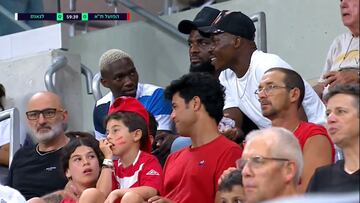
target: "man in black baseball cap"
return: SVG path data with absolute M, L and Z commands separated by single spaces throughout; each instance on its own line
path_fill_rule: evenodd
M 255 26 L 250 18 L 241 12 L 222 12 L 214 21 L 211 26 L 206 26 L 198 28 L 203 35 L 208 36 L 210 35 L 214 45 L 211 49 L 212 56 L 211 61 L 217 71 L 221 71 L 219 78 L 221 84 L 225 87 L 226 96 L 224 109 L 237 107 L 255 123 L 260 128 L 266 128 L 271 126 L 271 122 L 261 114 L 261 107 L 254 92 L 258 89 L 259 83 L 263 75 L 267 70 L 277 67 L 292 69 L 290 65 L 283 60 L 277 55 L 265 53 L 257 49 L 254 39 L 255 37 Z M 299 112 L 302 119 L 308 119 L 309 122 L 320 124 L 325 121 L 323 119 L 324 106 L 321 101 L 316 95 L 309 84 L 305 80 L 305 96 L 302 104 L 304 112 Z M 269 94 L 276 93 L 279 89 L 274 88 L 265 93 Z
M 209 7 L 204 7 L 195 17 L 193 21 L 189 20 L 182 20 L 178 25 L 178 30 L 182 33 L 189 35 L 188 42 L 189 46 L 190 66 L 190 72 L 207 72 L 217 77 L 214 66 L 211 64 L 210 57 L 211 40 L 209 37 L 205 37 L 199 34 L 198 28 L 211 25 L 212 22 L 217 18 L 220 13 L 220 11 L 216 9 Z

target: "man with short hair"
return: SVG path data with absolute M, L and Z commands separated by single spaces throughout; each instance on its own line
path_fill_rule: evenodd
M 96 139 L 105 139 L 105 134 L 104 119 L 108 112 L 110 106 L 117 97 L 124 96 L 128 96 L 133 97 L 140 101 L 145 107 L 155 118 L 158 124 L 157 133 L 155 136 L 155 140 L 159 140 L 158 137 L 161 137 L 161 141 L 159 141 L 159 146 L 155 154 L 158 158 L 161 164 L 165 162 L 166 158 L 170 152 L 171 143 L 177 136 L 173 135 L 173 124 L 170 117 L 171 111 L 171 103 L 164 98 L 164 92 L 163 88 L 150 84 L 139 83 L 139 76 L 131 56 L 127 53 L 118 49 L 112 49 L 105 52 L 101 57 L 99 63 L 101 75 L 101 81 L 102 85 L 111 91 L 97 102 L 93 112 L 93 119 L 95 130 Z
M 63 189 L 67 181 L 62 172 L 59 159 L 61 154 L 61 149 L 69 142 L 69 138 L 65 136 L 65 132 L 68 119 L 68 114 L 63 105 L 58 95 L 50 92 L 40 92 L 33 95 L 28 102 L 26 115 L 28 126 L 34 139 L 39 143 L 34 146 L 24 147 L 18 150 L 14 156 L 9 172 L 8 185 L 20 191 L 21 194 L 27 199 L 34 197 L 39 197 L 57 190 Z
M 304 193 L 309 182 L 316 168 L 333 163 L 335 151 L 334 146 L 328 135 L 327 131 L 323 126 L 303 121 L 299 118 L 298 112 L 304 97 L 305 88 L 303 79 L 298 73 L 293 70 L 282 68 L 271 68 L 265 72 L 260 82 L 259 87 L 255 92 L 261 105 L 262 114 L 267 118 L 271 120 L 273 127 L 282 127 L 294 133 L 300 144 L 303 153 L 304 161 L 304 168 L 302 178 L 299 187 L 299 192 Z
M 232 12 L 230 13 L 225 13 L 214 21 L 213 25 L 209 27 L 198 28 L 207 35 L 211 34 L 214 46 L 212 50 L 213 53 L 212 62 L 215 66 L 216 70 L 222 70 L 219 79 L 221 83 L 226 89 L 226 93 L 225 108 L 237 106 L 245 114 L 260 128 L 271 127 L 271 121 L 263 116 L 261 112 L 261 107 L 254 94 L 265 71 L 274 67 L 282 67 L 291 69 L 290 65 L 276 55 L 262 52 L 258 50 L 254 41 L 255 35 L 255 26 L 251 19 L 247 16 L 240 12 Z M 303 110 L 306 115 L 302 115 L 303 119 L 314 123 L 321 124 L 325 122 L 324 118 L 325 107 L 312 88 L 309 84 L 305 82 L 305 95 L 302 104 Z
M 147 200 L 154 203 L 169 202 L 183 203 L 194 202 L 214 202 L 218 186 L 217 182 L 224 170 L 235 165 L 235 161 L 241 157 L 242 151 L 238 145 L 219 133 L 217 125 L 223 116 L 224 94 L 224 90 L 217 79 L 208 74 L 202 73 L 189 73 L 174 81 L 166 88 L 165 93 L 166 97 L 172 100 L 173 111 L 171 115 L 175 123 L 179 134 L 183 136 L 189 136 L 193 142 L 191 146 L 170 154 L 166 162 L 164 170 L 164 193 L 162 194 L 165 198 L 157 196 Z
M 338 85 L 329 89 L 328 95 L 325 95 L 325 100 L 327 103 L 327 108 L 326 112 L 327 116 L 327 122 L 326 126 L 330 136 L 334 143 L 341 148 L 344 154 L 344 160 L 340 160 L 331 165 L 322 167 L 317 169 L 309 184 L 307 191 L 312 192 L 332 193 L 359 192 L 360 186 L 359 147 L 359 128 L 360 124 L 359 100 L 360 90 L 359 85 L 355 84 L 350 85 Z
M 301 176 L 303 167 L 303 159 L 301 149 L 298 141 L 292 133 L 284 128 L 273 127 L 266 129 L 258 130 L 254 131 L 247 135 L 245 148 L 241 159 L 237 161 L 237 166 L 242 172 L 243 184 L 247 203 L 256 203 L 277 198 L 295 195 L 297 194 L 296 188 Z
M 129 54 L 119 49 L 112 49 L 107 51 L 101 56 L 99 64 L 101 71 L 101 84 L 110 90 L 110 92 L 102 98 L 96 102 L 96 106 L 94 109 L 93 115 L 96 137 L 98 139 L 105 138 L 104 119 L 108 112 L 110 106 L 113 102 L 115 98 L 122 96 L 128 96 L 133 97 L 139 100 L 151 114 L 153 114 L 158 124 L 158 130 L 167 131 L 172 131 L 172 123 L 170 118 L 171 108 L 170 102 L 165 99 L 163 94 L 164 89 L 154 85 L 139 83 L 139 77 L 133 61 Z

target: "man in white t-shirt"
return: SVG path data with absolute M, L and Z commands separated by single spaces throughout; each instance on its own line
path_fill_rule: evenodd
M 216 69 L 223 70 L 219 77 L 220 82 L 225 88 L 226 97 L 224 109 L 235 107 L 239 107 L 241 111 L 245 114 L 260 128 L 270 127 L 271 123 L 269 119 L 265 118 L 262 114 L 260 104 L 255 96 L 255 92 L 265 71 L 275 67 L 287 68 L 292 69 L 291 66 L 276 55 L 262 52 L 258 50 L 254 41 L 255 33 L 255 27 L 251 19 L 247 16 L 240 12 L 227 13 L 215 20 L 212 26 L 199 28 L 200 31 L 205 35 L 211 34 L 214 45 L 212 52 L 213 53 L 212 62 Z M 305 81 L 305 96 L 299 111 L 302 119 L 313 123 L 322 124 L 325 122 L 325 107 L 310 85 Z
M 360 32 L 359 23 L 359 0 L 341 0 L 340 3 L 340 10 L 343 23 L 350 31 L 342 34 L 336 38 L 331 45 L 326 59 L 324 68 L 321 76 L 318 82 L 314 87 L 319 96 L 322 97 L 323 93 L 326 93 L 328 88 L 336 85 L 337 84 L 342 84 L 359 83 L 360 78 L 359 75 L 359 66 L 360 62 L 359 57 L 359 36 Z

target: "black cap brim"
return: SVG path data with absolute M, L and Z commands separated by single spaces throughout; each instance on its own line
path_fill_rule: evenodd
M 220 30 L 214 26 L 213 25 L 211 26 L 199 27 L 198 29 L 200 34 L 205 37 L 209 37 L 212 33 L 213 34 L 223 33 L 225 31 Z
M 191 31 L 197 29 L 197 27 L 193 21 L 187 20 L 182 20 L 178 25 L 178 29 L 181 33 L 186 34 L 190 34 Z

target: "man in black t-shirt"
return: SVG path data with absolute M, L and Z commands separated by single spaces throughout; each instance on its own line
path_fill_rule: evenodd
M 359 85 L 355 84 L 356 85 L 342 85 L 336 86 L 332 89 L 330 89 L 328 94 L 324 97 L 327 102 L 327 108 L 326 112 L 327 116 L 327 128 L 330 136 L 334 143 L 342 149 L 344 156 L 344 160 L 341 160 L 331 165 L 318 168 L 312 178 L 307 188 L 307 192 L 329 192 L 333 193 L 348 192 L 359 192 L 360 173 L 359 168 L 359 89 Z
M 50 92 L 40 92 L 33 95 L 28 102 L 26 115 L 29 128 L 33 137 L 38 143 L 34 146 L 21 148 L 16 153 L 11 164 L 7 185 L 16 189 L 27 199 L 34 197 L 39 197 L 63 188 L 67 182 L 60 166 L 60 160 L 61 148 L 67 144 L 70 140 L 65 135 L 66 126 L 68 118 L 68 113 L 64 108 L 58 95 Z

